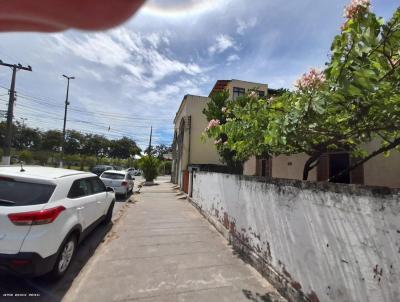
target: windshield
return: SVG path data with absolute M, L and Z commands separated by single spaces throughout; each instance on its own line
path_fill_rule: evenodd
M 125 178 L 125 175 L 121 174 L 111 173 L 103 173 L 101 177 L 103 178 L 114 179 L 116 180 L 121 179 L 121 180 Z
M 0 206 L 21 206 L 43 204 L 48 202 L 55 188 L 55 185 L 40 184 L 34 183 L 16 181 L 12 179 L 6 178 L 0 178 Z

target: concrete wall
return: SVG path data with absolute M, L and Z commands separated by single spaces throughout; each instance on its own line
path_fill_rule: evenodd
M 265 95 L 267 95 L 267 92 L 268 88 L 267 84 L 257 83 L 244 81 L 238 80 L 233 79 L 228 83 L 227 88 L 229 91 L 230 96 L 232 99 L 233 93 L 233 87 L 244 88 L 245 88 L 246 92 L 246 93 L 250 90 L 256 89 L 257 90 L 264 91 Z
M 298 155 L 286 156 L 282 155 L 277 157 L 274 157 L 272 161 L 272 177 L 277 178 L 293 179 L 302 180 L 303 176 L 304 163 L 308 160 L 309 156 L 305 154 L 296 154 Z M 317 169 L 315 168 L 309 172 L 308 181 L 317 181 Z
M 257 161 L 255 156 L 253 156 L 247 160 L 243 165 L 243 175 L 254 176 L 257 174 Z
M 249 177 L 203 172 L 197 172 L 194 177 L 193 200 L 202 212 L 228 229 L 235 246 L 255 258 L 258 267 L 281 291 L 298 300 L 321 301 L 343 301 L 384 302 L 400 301 L 400 191 L 386 189 L 370 188 L 364 186 L 282 180 L 273 180 L 269 183 L 261 182 Z
M 393 150 L 388 158 L 381 155 L 377 156 L 364 164 L 364 181 L 366 185 L 385 186 L 396 188 L 400 188 L 400 152 Z M 380 145 L 378 141 L 374 141 L 366 145 L 366 149 L 370 152 L 379 149 Z
M 201 136 L 208 124 L 206 117 L 202 112 L 206 106 L 210 99 L 205 97 L 195 96 L 187 96 L 188 105 L 187 103 L 188 111 L 189 115 L 190 113 L 192 123 L 191 124 L 191 147 L 190 164 L 221 164 L 220 157 L 216 148 L 214 144 L 214 140 L 207 138 L 206 141 L 202 141 Z

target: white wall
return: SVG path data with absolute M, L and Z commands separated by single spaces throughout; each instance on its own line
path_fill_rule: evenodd
M 193 200 L 203 211 L 216 218 L 228 228 L 232 229 L 235 237 L 240 238 L 291 284 L 298 288 L 313 301 L 340 301 L 385 302 L 400 301 L 400 191 L 391 191 L 386 195 L 378 195 L 367 188 L 354 185 L 340 185 L 325 183 L 310 183 L 298 181 L 275 180 L 271 183 L 258 182 L 248 177 L 214 173 L 196 172 L 194 180 Z

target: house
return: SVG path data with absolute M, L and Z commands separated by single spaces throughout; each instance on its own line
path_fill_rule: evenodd
M 250 90 L 256 90 L 260 96 L 265 96 L 269 93 L 267 84 L 256 83 L 238 80 L 217 80 L 208 97 L 191 95 L 185 95 L 182 101 L 174 119 L 174 138 L 172 146 L 173 150 L 173 159 L 171 180 L 182 188 L 187 193 L 190 181 L 189 176 L 189 167 L 197 165 L 214 165 L 219 166 L 223 165 L 222 161 L 214 144 L 213 140 L 204 137 L 203 133 L 208 124 L 208 122 L 203 112 L 206 107 L 212 93 L 219 91 L 228 90 L 231 99 L 235 100 L 238 97 L 243 95 Z
M 229 91 L 230 100 L 234 100 L 251 90 L 256 90 L 261 97 L 268 97 L 275 94 L 276 90 L 269 89 L 267 84 L 250 82 L 232 79 L 234 80 L 217 80 L 208 97 L 189 95 L 184 96 L 174 120 L 175 129 L 174 134 L 173 149 L 172 182 L 178 184 L 187 193 L 191 182 L 189 171 L 190 167 L 197 165 L 223 165 L 213 141 L 207 138 L 202 140 L 202 135 L 208 123 L 203 111 L 209 101 L 212 93 L 225 90 Z M 379 155 L 336 180 L 336 182 L 400 188 L 400 153 L 394 150 L 389 158 Z M 283 155 L 271 158 L 253 156 L 243 164 L 243 175 L 302 180 L 304 166 L 309 157 L 306 153 L 287 156 Z M 357 159 L 351 158 L 348 152 L 333 152 L 322 155 L 317 166 L 309 172 L 308 181 L 325 181 L 353 164 Z M 376 140 L 364 146 L 369 152 L 378 149 L 379 144 Z

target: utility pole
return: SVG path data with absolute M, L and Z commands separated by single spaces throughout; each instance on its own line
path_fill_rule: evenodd
M 67 108 L 70 103 L 68 102 L 69 92 L 69 81 L 76 78 L 72 76 L 70 77 L 63 74 L 63 78 L 64 76 L 67 80 L 67 87 L 65 105 L 65 110 L 63 127 L 62 140 L 61 145 L 61 149 L 60 164 L 59 165 L 61 169 L 63 166 L 63 159 L 65 143 L 66 127 L 67 112 Z
M 13 116 L 15 97 L 15 90 L 16 74 L 17 70 L 33 71 L 30 65 L 26 67 L 19 64 L 11 64 L 5 63 L 0 60 L 0 65 L 12 68 L 12 79 L 9 94 L 9 100 L 7 114 L 7 120 L 6 133 L 5 142 L 3 147 L 3 151 L 2 164 L 5 165 L 10 165 L 10 160 L 12 140 Z
M 148 154 L 150 157 L 151 153 L 151 149 L 152 135 L 152 127 L 151 125 L 150 137 L 149 141 Z

